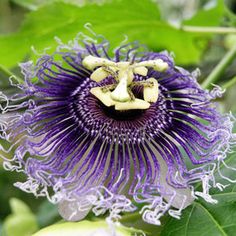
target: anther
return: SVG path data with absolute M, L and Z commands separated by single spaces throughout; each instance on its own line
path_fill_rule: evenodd
M 84 58 L 83 62 L 83 66 L 90 70 L 94 70 L 90 78 L 98 83 L 109 76 L 112 76 L 118 83 L 102 87 L 97 87 L 90 90 L 90 92 L 100 100 L 104 105 L 109 106 L 113 106 L 114 104 L 116 110 L 143 109 L 148 109 L 150 106 L 150 102 L 153 103 L 158 100 L 158 81 L 154 78 L 149 78 L 143 81 L 133 82 L 134 74 L 137 74 L 143 76 L 147 76 L 148 72 L 147 67 L 150 67 L 157 71 L 163 72 L 168 69 L 168 64 L 161 59 L 149 60 L 136 63 L 130 64 L 130 62 L 114 62 L 107 59 L 96 57 L 91 55 Z M 135 98 L 134 94 L 132 92 L 131 88 L 137 85 L 143 86 L 143 92 L 144 100 Z M 95 70 L 93 69 L 98 68 Z

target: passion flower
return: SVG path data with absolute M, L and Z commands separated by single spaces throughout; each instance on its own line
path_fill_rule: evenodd
M 214 174 L 220 163 L 225 164 L 226 152 L 230 150 L 233 140 L 231 115 L 222 115 L 217 111 L 216 106 L 211 100 L 222 94 L 221 90 L 216 88 L 211 91 L 203 90 L 197 82 L 198 71 L 191 73 L 175 65 L 172 56 L 166 52 L 149 52 L 137 43 L 132 43 L 116 48 L 112 57 L 108 52 L 109 46 L 107 41 L 98 43 L 84 36 L 67 45 L 60 44 L 54 55 L 42 55 L 34 66 L 32 61 L 20 64 L 25 79 L 24 83 L 18 84 L 19 93 L 7 98 L 4 94 L 1 95 L 2 105 L 1 134 L 1 138 L 12 145 L 7 149 L 3 147 L 2 155 L 5 169 L 23 172 L 28 176 L 25 183 L 18 182 L 14 185 L 37 196 L 46 196 L 50 201 L 59 205 L 59 211 L 65 219 L 75 221 L 83 218 L 91 210 L 97 215 L 102 214 L 109 210 L 111 219 L 119 218 L 121 212 L 137 211 L 139 204 L 143 206 L 140 212 L 147 223 L 160 224 L 160 217 L 167 212 L 178 219 L 182 210 L 189 205 L 199 196 L 212 203 L 217 202 L 208 194 L 211 187 L 224 188 L 222 184 L 215 182 Z M 202 191 L 196 191 L 193 186 L 197 182 L 202 182 Z M 14 151 L 14 157 L 9 159 L 9 151 Z M 232 181 L 221 173 L 222 178 Z

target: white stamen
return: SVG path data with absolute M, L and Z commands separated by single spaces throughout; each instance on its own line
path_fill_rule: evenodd
M 90 91 L 93 95 L 99 99 L 105 106 L 109 107 L 115 105 L 116 102 L 111 98 L 111 93 L 110 91 L 104 92 L 101 87 L 94 87 L 96 88 L 92 88 Z
M 144 76 L 147 76 L 148 70 L 145 66 L 141 66 L 139 67 L 135 67 L 133 70 L 134 73 Z
M 127 77 L 122 77 L 124 78 L 121 78 L 116 88 L 112 93 L 111 91 L 111 98 L 116 101 L 123 102 L 125 102 L 131 100 L 130 96 L 128 92 L 127 85 Z
M 90 70 L 92 70 L 97 67 L 100 66 L 116 66 L 116 63 L 104 58 L 95 57 L 90 55 L 86 57 L 85 57 L 82 63 L 84 67 L 85 67 Z
M 150 107 L 150 103 L 147 102 L 141 99 L 135 99 L 135 100 L 127 102 L 117 102 L 115 105 L 115 109 L 118 110 L 124 110 L 141 109 L 148 109 Z
M 145 81 L 149 82 L 153 84 L 153 86 L 145 86 L 144 89 L 143 93 L 144 97 L 144 99 L 145 101 L 155 103 L 158 99 L 158 83 L 156 79 L 154 78 L 149 78 L 149 79 Z
M 98 82 L 99 82 L 106 78 L 106 77 L 110 74 L 106 71 L 101 67 L 97 69 L 91 74 L 90 78 L 95 81 Z
M 91 93 L 97 97 L 103 104 L 107 106 L 111 106 L 115 105 L 116 110 L 143 109 L 147 109 L 151 106 L 149 102 L 156 102 L 158 98 L 158 81 L 154 78 L 149 78 L 147 81 L 153 85 L 151 86 L 145 86 L 145 83 L 143 83 L 144 89 L 144 100 L 138 99 L 134 99 L 130 88 L 128 87 L 132 84 L 134 77 L 134 73 L 143 76 L 147 76 L 148 70 L 146 67 L 152 67 L 154 70 L 162 72 L 168 68 L 168 64 L 161 59 L 149 60 L 136 63 L 130 64 L 130 62 L 114 62 L 109 60 L 105 58 L 101 58 L 89 55 L 90 56 L 85 57 L 82 63 L 87 69 L 92 70 L 99 66 L 91 75 L 91 79 L 97 82 L 103 81 L 110 73 L 118 83 L 116 87 L 113 92 L 108 91 L 106 92 L 98 88 L 91 89 Z M 139 83 L 142 85 L 142 82 Z
M 154 70 L 162 72 L 167 70 L 168 68 L 168 64 L 161 59 L 154 59 L 156 60 L 151 60 L 145 61 L 138 63 L 135 64 L 136 67 L 138 65 L 139 66 L 152 67 Z
M 121 61 L 122 62 L 118 62 L 117 65 L 120 69 L 126 70 L 130 65 L 130 63 L 129 62 L 125 62 Z

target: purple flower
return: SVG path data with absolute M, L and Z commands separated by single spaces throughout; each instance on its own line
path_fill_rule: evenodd
M 223 163 L 234 139 L 232 132 L 232 115 L 221 115 L 212 100 L 223 93 L 217 87 L 211 91 L 203 90 L 196 81 L 199 72 L 190 73 L 182 68 L 175 66 L 173 59 L 167 52 L 149 52 L 138 44 L 134 43 L 121 46 L 114 50 L 114 57 L 108 56 L 108 41 L 97 43 L 86 37 L 66 45 L 61 44 L 53 55 L 42 55 L 34 66 L 32 61 L 20 64 L 25 79 L 24 83 L 16 85 L 21 91 L 8 99 L 3 93 L 0 100 L 5 101 L 1 107 L 3 115 L 0 124 L 1 138 L 13 145 L 3 148 L 4 167 L 9 170 L 24 172 L 28 180 L 23 183 L 17 182 L 16 186 L 37 196 L 47 196 L 50 201 L 59 204 L 59 210 L 63 217 L 69 220 L 78 220 L 84 217 L 91 208 L 96 215 L 102 214 L 109 210 L 111 219 L 118 219 L 121 212 L 135 211 L 141 202 L 144 206 L 140 211 L 144 220 L 153 224 L 160 224 L 159 218 L 167 212 L 178 219 L 182 210 L 193 202 L 199 196 L 212 203 L 217 202 L 208 194 L 211 187 L 222 189 L 224 185 L 215 182 L 214 174 L 217 170 L 222 178 L 232 181 L 220 173 L 219 165 Z M 202 191 L 196 191 L 193 185 L 197 182 L 202 182 Z M 10 159 L 6 154 L 10 151 L 14 151 L 14 157 Z

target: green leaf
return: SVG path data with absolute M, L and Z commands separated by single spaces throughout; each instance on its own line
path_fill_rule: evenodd
M 225 9 L 226 7 L 226 14 L 228 22 L 227 21 L 228 25 L 232 26 L 236 26 L 236 15 L 234 10 L 233 12 L 234 5 L 234 1 L 232 0 L 233 1 L 229 0 L 226 0 L 225 5 L 226 5 Z
M 166 223 L 162 232 L 160 236 L 176 236 L 174 235 L 183 236 L 220 236 L 232 236 L 236 229 L 236 224 L 235 220 L 236 214 L 236 192 L 223 192 L 225 193 L 214 194 L 213 198 L 219 201 L 217 205 L 207 203 L 203 201 L 196 202 L 185 210 L 184 211 L 181 220 L 177 220 L 171 217 L 167 223 Z
M 205 9 L 200 9 L 195 16 L 190 19 L 183 22 L 184 25 L 188 25 L 203 26 L 219 26 L 222 20 L 222 16 L 225 12 L 225 8 L 224 1 L 222 0 L 218 0 L 216 6 L 207 10 Z
M 38 7 L 43 5 L 46 4 L 46 3 L 52 1 L 50 0 L 49 1 L 43 0 L 40 1 L 36 0 L 12 0 L 13 3 L 14 1 L 14 3 L 30 10 L 36 10 Z
M 54 3 L 50 5 L 46 5 L 36 11 L 29 13 L 18 33 L 0 37 L 0 48 L 1 52 L 0 63 L 8 67 L 14 66 L 16 63 L 32 56 L 32 53 L 29 48 L 33 46 L 40 51 L 47 47 L 52 47 L 51 52 L 55 49 L 56 43 L 53 36 L 57 36 L 65 42 L 74 38 L 78 32 L 83 31 L 86 23 L 90 22 L 94 31 L 98 34 L 104 35 L 111 43 L 112 48 L 118 46 L 126 34 L 131 42 L 137 40 L 141 43 L 145 44 L 152 50 L 157 51 L 166 49 L 175 53 L 177 63 L 183 64 L 194 63 L 198 62 L 207 42 L 212 34 L 188 33 L 173 27 L 161 20 L 160 13 L 157 4 L 148 0 L 137 1 L 133 0 L 114 0 L 113 2 L 109 2 L 101 6 L 97 5 L 87 5 L 83 7 L 62 3 Z M 208 11 L 202 12 L 199 16 L 200 21 L 205 21 L 205 25 L 218 25 L 222 10 L 220 5 Z M 203 40 L 203 46 L 199 49 L 199 37 L 201 43 Z M 213 19 L 211 20 L 206 17 L 209 12 Z M 198 14 L 194 18 L 197 23 Z
M 10 200 L 10 205 L 12 210 L 12 214 L 7 217 L 3 224 L 3 229 L 7 236 L 31 236 L 34 232 L 38 230 L 38 226 L 37 223 L 36 218 L 27 205 L 19 199 L 14 198 Z
M 49 4 L 55 2 L 62 2 L 69 3 L 77 5 L 82 5 L 86 3 L 86 0 L 10 0 L 13 2 L 18 5 L 30 10 L 36 10 L 40 7 L 45 6 L 43 5 Z M 96 1 L 99 2 L 99 0 Z M 87 1 L 88 3 L 90 2 L 88 1 Z
M 127 227 L 133 227 L 136 229 L 142 230 L 145 234 L 145 235 L 150 236 L 154 235 L 156 236 L 160 235 L 161 230 L 164 223 L 164 216 L 162 219 L 162 225 L 159 226 L 147 223 L 144 220 L 143 222 L 142 216 L 139 212 L 139 210 L 136 210 L 138 211 L 132 213 L 128 213 L 124 214 L 120 220 L 121 224 Z M 139 208 L 140 210 L 142 209 L 140 208 Z
M 1 221 L 0 222 L 0 235 L 5 235 L 3 229 L 3 225 Z
M 212 189 L 211 194 L 212 198 L 218 200 L 218 204 L 212 204 L 208 203 L 201 199 L 200 199 L 183 211 L 183 214 L 180 220 L 169 217 L 167 223 L 165 224 L 161 233 L 161 236 L 176 236 L 174 235 L 183 236 L 225 236 L 231 236 L 235 234 L 236 230 L 236 188 L 234 184 L 230 184 L 222 193 L 217 189 Z M 221 165 L 221 172 L 226 176 L 234 180 L 235 179 L 235 171 L 228 169 Z M 235 153 L 226 159 L 226 163 L 230 166 L 236 168 L 236 157 Z M 230 183 L 222 179 L 216 172 L 216 182 L 228 184 Z M 195 187 L 200 190 L 201 186 L 199 185 Z
M 225 37 L 225 42 L 224 43 L 226 48 L 229 49 L 233 48 L 236 44 L 236 34 L 230 34 Z
M 21 215 L 12 215 L 8 216 L 5 222 L 4 221 L 4 226 L 3 226 L 7 236 L 30 236 L 39 229 L 38 228 L 36 221 L 36 220 L 33 214 L 23 214 Z
M 20 214 L 26 214 L 31 213 L 31 211 L 29 207 L 22 201 L 16 198 L 12 198 L 11 200 L 10 198 L 10 206 L 13 214 L 17 215 Z
M 57 205 L 51 203 L 46 200 L 40 205 L 40 206 L 37 213 L 37 220 L 40 227 L 44 227 L 49 225 L 59 220 L 60 218 L 59 213 L 58 215 L 58 210 Z

